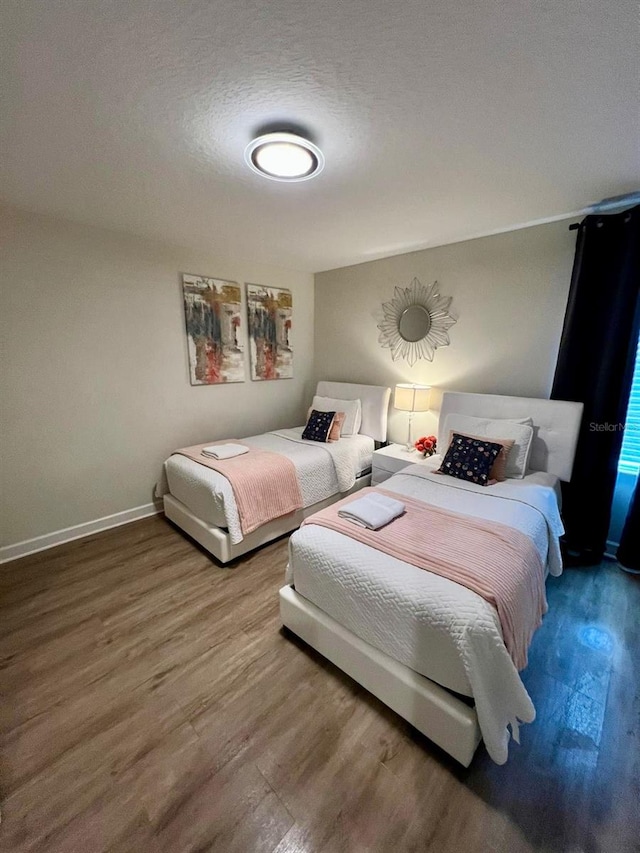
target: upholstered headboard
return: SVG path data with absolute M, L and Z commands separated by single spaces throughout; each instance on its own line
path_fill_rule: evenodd
M 501 419 L 531 417 L 534 425 L 534 436 L 529 466 L 531 470 L 553 473 L 564 481 L 570 481 L 576 446 L 583 410 L 583 403 L 530 398 L 455 392 L 444 392 L 440 412 L 438 442 L 440 449 L 445 447 L 446 438 L 443 434 L 445 420 L 448 414 L 453 412 L 477 417 Z
M 317 383 L 316 394 L 322 396 L 345 400 L 351 400 L 360 399 L 362 407 L 362 423 L 359 432 L 379 441 L 386 441 L 387 431 L 387 420 L 391 389 L 386 387 L 327 381 L 321 381 Z

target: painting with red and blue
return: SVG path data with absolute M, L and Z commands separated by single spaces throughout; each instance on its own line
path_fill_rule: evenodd
M 245 368 L 242 331 L 241 298 L 241 287 L 235 282 L 183 273 L 182 280 L 191 385 L 202 385 L 241 382 L 245 381 Z
M 252 380 L 265 380 L 293 378 L 293 352 L 290 339 L 292 323 L 292 295 L 290 290 L 251 284 L 247 284 L 247 304 L 248 310 L 251 376 Z

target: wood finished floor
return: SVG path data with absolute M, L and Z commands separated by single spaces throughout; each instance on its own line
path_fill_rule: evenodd
M 159 516 L 0 566 L 0 795 L 2 802 L 0 851 L 174 853 L 204 851 L 231 853 L 321 853 L 403 851 L 522 853 L 530 850 L 623 853 L 640 850 L 640 582 L 605 563 L 600 569 L 571 570 L 549 584 L 550 612 L 535 639 L 525 680 L 538 711 L 538 721 L 521 729 L 522 746 L 513 745 L 508 765 L 494 766 L 481 746 L 470 768 L 463 769 L 320 656 L 280 630 L 277 599 L 286 560 L 286 538 L 238 561 L 232 568 L 222 568 Z

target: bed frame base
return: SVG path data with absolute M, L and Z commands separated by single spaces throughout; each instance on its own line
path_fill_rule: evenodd
M 468 768 L 481 738 L 476 711 L 435 683 L 366 643 L 288 586 L 279 591 L 281 619 L 284 625 L 364 687 L 463 765 Z
M 316 512 L 370 484 L 371 475 L 367 474 L 357 479 L 352 489 L 347 492 L 337 494 L 323 501 L 276 519 L 266 524 L 244 537 L 240 543 L 233 544 L 227 531 L 206 522 L 194 514 L 180 501 L 168 493 L 163 496 L 164 511 L 166 516 L 222 563 L 227 563 L 299 527 L 304 519 Z

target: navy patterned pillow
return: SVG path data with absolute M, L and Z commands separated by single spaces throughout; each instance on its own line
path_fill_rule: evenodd
M 486 440 L 460 434 L 454 432 L 448 449 L 438 472 L 481 485 L 485 486 L 490 484 L 489 474 L 495 460 L 502 450 L 502 445 Z
M 302 435 L 303 439 L 321 442 L 327 442 L 328 440 L 332 424 L 336 413 L 334 411 L 330 412 L 321 412 L 313 409 L 310 414 L 305 428 Z

